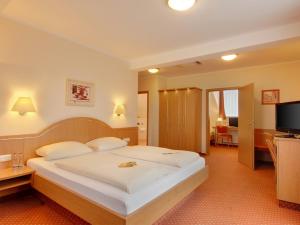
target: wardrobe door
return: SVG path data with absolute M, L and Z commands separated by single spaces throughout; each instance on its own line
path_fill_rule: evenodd
M 168 107 L 168 96 L 167 92 L 159 92 L 159 146 L 162 147 L 168 147 Z
M 175 149 L 179 149 L 179 138 L 178 140 L 179 134 L 179 129 L 178 122 L 179 118 L 178 109 L 178 91 L 169 91 L 167 95 L 168 95 L 168 107 L 167 120 L 168 126 L 167 124 L 168 130 L 167 129 L 168 135 L 168 148 Z
M 177 148 L 177 149 L 184 150 L 186 150 L 186 97 L 187 91 L 185 90 L 181 90 L 177 92 L 177 98 L 178 116 L 178 137 L 177 135 L 178 141 L 179 142 Z
M 192 89 L 187 91 L 186 106 L 186 130 L 185 128 L 186 136 L 186 149 L 191 151 L 200 152 L 201 142 L 201 111 L 201 90 L 197 89 Z

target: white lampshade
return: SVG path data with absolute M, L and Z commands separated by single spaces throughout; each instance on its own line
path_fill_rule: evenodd
M 122 116 L 120 115 L 124 114 L 125 109 L 124 106 L 125 105 L 117 105 L 115 109 L 115 114 L 118 116 Z
M 20 115 L 23 115 L 27 113 L 28 112 L 36 112 L 35 108 L 30 97 L 19 97 L 14 105 L 11 110 L 14 111 L 19 112 Z
M 194 5 L 196 1 L 197 0 L 168 0 L 168 4 L 171 9 L 178 11 L 184 11 L 189 9 L 194 6 Z
M 229 55 L 225 55 L 221 57 L 224 61 L 231 61 L 237 58 L 237 55 L 235 54 L 231 54 Z

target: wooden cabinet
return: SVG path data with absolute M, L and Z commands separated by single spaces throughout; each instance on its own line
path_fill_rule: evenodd
M 277 149 L 277 198 L 280 200 L 292 203 L 300 204 L 300 145 L 300 139 L 282 138 L 275 138 L 275 141 Z
M 184 89 L 160 91 L 159 94 L 159 146 L 173 149 L 186 150 L 200 152 L 201 146 L 201 107 L 202 93 L 200 89 L 194 88 L 186 88 Z
M 25 190 L 29 188 L 31 183 L 31 179 L 32 175 L 34 172 L 31 168 L 24 166 L 25 167 L 17 168 L 11 168 L 11 167 L 3 169 L 0 170 L 0 197 L 1 197 Z

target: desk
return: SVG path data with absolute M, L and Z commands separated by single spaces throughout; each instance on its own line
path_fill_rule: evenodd
M 232 135 L 232 145 L 238 145 L 238 127 L 228 126 L 228 133 Z M 216 142 L 217 138 L 216 138 L 217 136 L 217 131 L 216 127 L 213 127 L 214 131 L 214 139 Z M 216 143 L 219 144 L 223 144 L 221 143 Z

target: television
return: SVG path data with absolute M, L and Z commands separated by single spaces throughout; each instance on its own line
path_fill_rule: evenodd
M 236 127 L 238 127 L 238 117 L 229 117 L 229 126 Z
M 298 102 L 292 102 L 282 103 L 276 104 L 276 129 L 277 131 L 291 133 L 296 134 L 300 134 L 300 101 L 296 101 Z

